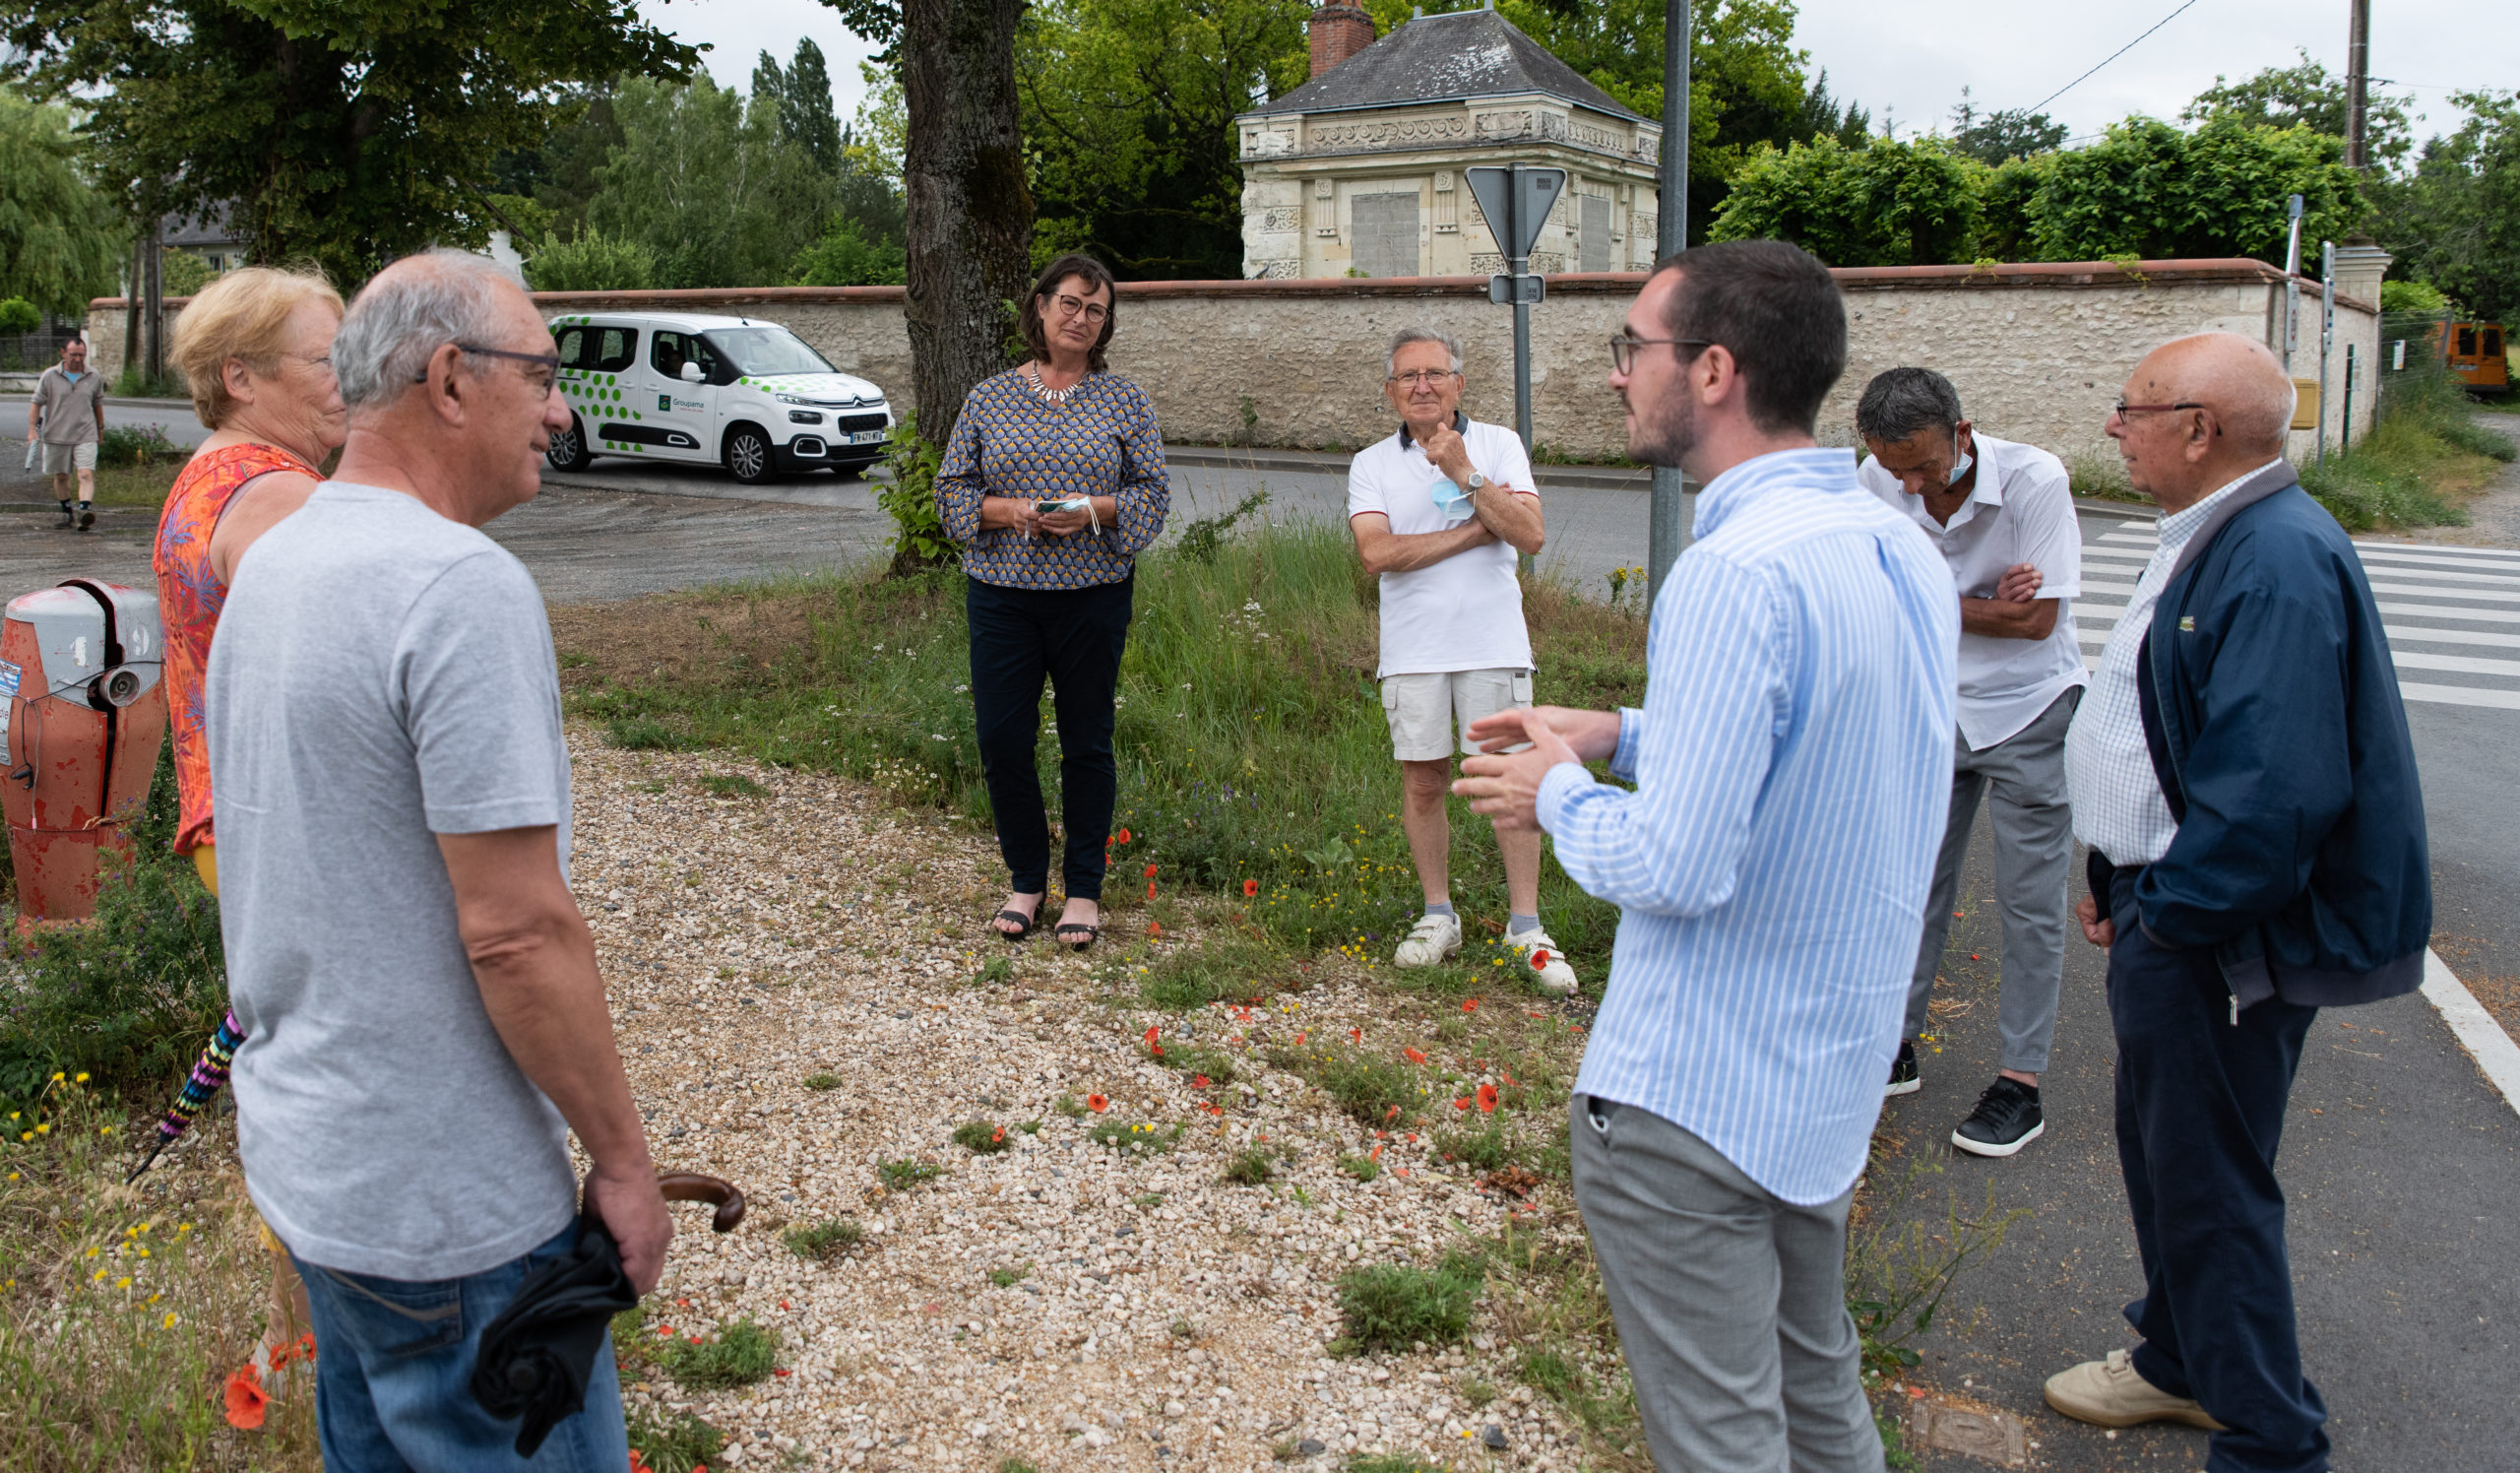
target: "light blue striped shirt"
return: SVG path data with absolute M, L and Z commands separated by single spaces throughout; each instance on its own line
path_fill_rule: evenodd
M 1572 762 L 1546 774 L 1537 806 L 1562 867 L 1585 891 L 1622 907 L 1610 975 L 1575 1091 L 1650 1111 L 1696 1134 L 1771 1193 L 1797 1206 L 1831 1201 L 1860 1175 L 1895 1051 L 1952 776 L 1958 608 L 1943 560 L 1918 528 L 1858 486 L 1850 450 L 1807 449 L 1759 456 L 1717 477 L 1700 494 L 1693 544 L 1677 561 L 1652 611 L 1645 710 L 1623 712 L 1612 772 L 1637 784 L 1634 793 L 1598 783 Z

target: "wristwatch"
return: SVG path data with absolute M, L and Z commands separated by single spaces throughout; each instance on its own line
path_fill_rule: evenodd
M 1466 480 L 1465 488 L 1468 494 L 1474 497 L 1489 483 L 1485 478 L 1474 469 Z

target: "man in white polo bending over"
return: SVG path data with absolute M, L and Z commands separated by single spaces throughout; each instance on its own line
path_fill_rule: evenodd
M 1515 553 L 1537 554 L 1544 542 L 1543 512 L 1524 446 L 1511 428 L 1468 419 L 1457 410 L 1465 382 L 1457 341 L 1438 330 L 1409 327 L 1394 335 L 1387 352 L 1386 395 L 1404 422 L 1396 435 L 1365 448 L 1352 462 L 1348 506 L 1351 528 L 1366 570 L 1379 575 L 1381 697 L 1403 778 L 1403 822 L 1424 897 L 1425 913 L 1398 947 L 1393 961 L 1403 969 L 1434 965 L 1459 952 L 1464 932 L 1449 892 L 1449 800 L 1454 755 L 1475 753 L 1463 733 L 1488 714 L 1532 705 L 1533 655 L 1522 608 Z M 1508 894 L 1507 941 L 1533 960 L 1536 979 L 1552 991 L 1573 992 L 1578 981 L 1538 920 L 1539 832 L 1525 829 L 1497 832 Z

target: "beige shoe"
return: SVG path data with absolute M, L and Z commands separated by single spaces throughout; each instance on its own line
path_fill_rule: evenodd
M 1458 953 L 1462 945 L 1462 931 L 1457 917 L 1426 915 L 1420 918 L 1397 947 L 1393 965 L 1405 969 L 1428 967 L 1443 962 Z
M 2044 1397 L 2054 1410 L 2080 1421 L 2108 1428 L 2125 1428 L 2156 1421 L 2174 1421 L 2209 1431 L 2227 1430 L 2192 1399 L 2174 1396 L 2151 1384 L 2132 1367 L 2128 1350 L 2111 1351 L 2105 1361 L 2085 1362 L 2048 1378 Z

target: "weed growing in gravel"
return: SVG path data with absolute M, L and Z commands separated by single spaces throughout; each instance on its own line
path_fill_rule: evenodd
M 1436 1132 L 1432 1143 L 1438 1155 L 1488 1172 L 1499 1170 L 1518 1159 L 1521 1150 L 1502 1120 L 1491 1119 L 1482 1129 L 1450 1128 Z
M 1038 1135 L 1044 1122 L 1041 1119 L 1036 1119 L 1031 1121 L 1020 1122 L 1017 1127 L 1029 1135 Z
M 1036 1466 L 1023 1458 L 1015 1456 L 1009 1456 L 1001 1460 L 995 1473 L 1038 1473 Z
M 1186 1011 L 1224 1000 L 1256 1000 L 1284 987 L 1288 957 L 1285 950 L 1263 937 L 1237 930 L 1211 937 L 1199 946 L 1167 952 L 1150 965 L 1139 977 L 1139 992 L 1150 1005 L 1175 1011 Z
M 1344 1466 L 1343 1473 L 1447 1473 L 1442 1465 L 1430 1463 L 1409 1454 L 1385 1453 L 1368 1453 L 1352 1456 Z
M 1062 1093 L 1054 1103 L 1054 1108 L 1061 1116 L 1071 1119 L 1082 1119 L 1087 1113 L 1085 1107 L 1070 1094 Z
M 1222 1174 L 1225 1181 L 1237 1185 L 1252 1186 L 1264 1185 L 1275 1177 L 1276 1171 L 1274 1160 L 1268 1151 L 1257 1146 L 1244 1149 L 1231 1158 Z
M 933 1163 L 904 1158 L 880 1163 L 878 1173 L 884 1185 L 889 1191 L 900 1192 L 934 1179 L 943 1174 L 943 1168 Z
M 692 1473 L 717 1458 L 725 1441 L 722 1432 L 688 1412 L 676 1412 L 666 1416 L 643 1409 L 628 1418 L 629 1445 L 652 1473 Z
M 1349 1155 L 1341 1158 L 1338 1163 L 1338 1169 L 1359 1183 L 1368 1183 L 1376 1179 L 1381 1174 L 1382 1168 L 1378 1160 L 1363 1156 Z
M 1001 956 L 992 958 L 977 969 L 972 980 L 974 986 L 984 987 L 1005 986 L 1014 980 L 1014 967 L 1011 958 Z
M 1455 1250 L 1430 1269 L 1405 1264 L 1367 1265 L 1342 1273 L 1336 1286 L 1345 1321 L 1345 1334 L 1333 1347 L 1335 1353 L 1354 1354 L 1378 1349 L 1406 1351 L 1416 1342 L 1436 1345 L 1456 1342 L 1465 1332 L 1482 1282 L 1481 1266 L 1474 1255 Z
M 986 1120 L 974 1120 L 957 1127 L 951 1136 L 954 1142 L 979 1155 L 997 1154 L 1007 1149 L 1006 1129 Z
M 1186 1076 L 1200 1089 L 1219 1088 L 1231 1084 L 1239 1077 L 1231 1056 L 1210 1046 L 1176 1040 L 1163 1043 L 1161 1055 L 1151 1046 L 1146 1047 L 1145 1054 L 1151 1060 Z
M 863 1238 L 863 1226 L 853 1219 L 842 1218 L 789 1228 L 783 1236 L 783 1241 L 797 1256 L 826 1261 L 835 1258 L 857 1245 Z
M 662 1358 L 668 1374 L 684 1386 L 705 1389 L 726 1389 L 752 1384 L 769 1377 L 774 1368 L 779 1347 L 777 1331 L 761 1327 L 747 1316 L 699 1341 L 676 1340 Z
M 612 745 L 620 749 L 671 751 L 687 749 L 702 744 L 652 716 L 615 716 L 606 723 L 606 735 Z
M 700 779 L 700 786 L 714 797 L 729 799 L 767 797 L 769 790 L 750 777 L 739 774 L 707 774 Z
M 1126 1155 L 1142 1157 L 1167 1152 L 1184 1132 L 1186 1127 L 1177 1123 L 1167 1128 L 1149 1122 L 1131 1123 L 1106 1120 L 1088 1130 L 1089 1140 L 1114 1149 Z
M 1032 1270 L 1030 1262 L 1018 1265 L 991 1270 L 987 1276 L 992 1285 L 999 1288 L 1009 1288 L 1029 1277 Z
M 1428 1095 L 1417 1072 L 1408 1066 L 1344 1046 L 1321 1046 L 1306 1048 L 1272 1048 L 1266 1056 L 1273 1066 L 1300 1075 L 1332 1097 L 1340 1109 L 1361 1123 L 1377 1127 L 1410 1121 Z
M 844 1080 L 838 1074 L 828 1071 L 818 1071 L 805 1077 L 802 1082 L 803 1086 L 809 1090 L 826 1091 L 840 1087 Z

